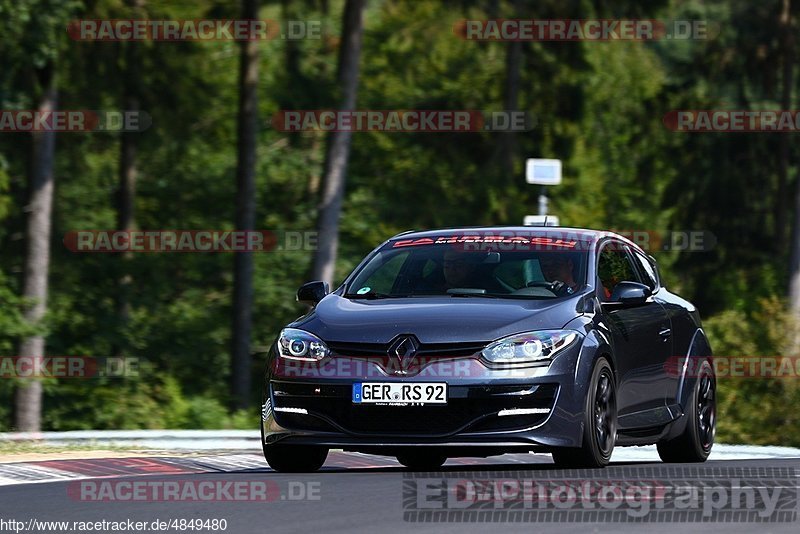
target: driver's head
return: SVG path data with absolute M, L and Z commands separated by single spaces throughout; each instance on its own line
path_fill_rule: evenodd
M 471 287 L 474 283 L 478 268 L 473 255 L 456 250 L 449 249 L 444 253 L 443 268 L 443 272 L 445 280 L 448 286 L 452 288 L 457 287 Z
M 540 265 L 544 278 L 549 282 L 561 281 L 571 286 L 575 285 L 573 277 L 573 271 L 574 265 L 572 259 L 564 253 L 551 253 L 549 254 L 543 254 L 540 258 Z

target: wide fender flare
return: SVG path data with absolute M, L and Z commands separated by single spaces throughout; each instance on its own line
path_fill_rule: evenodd
M 713 354 L 709 342 L 703 328 L 697 328 L 692 337 L 689 346 L 686 351 L 685 356 L 677 357 L 675 364 L 670 364 L 670 371 L 678 373 L 678 385 L 676 397 L 676 402 L 685 410 L 688 405 L 690 396 L 698 379 L 698 372 L 702 367 L 706 361 L 710 364 L 713 375 L 714 369 Z
M 595 365 L 600 357 L 605 357 L 608 361 L 611 367 L 615 377 L 615 382 L 619 382 L 616 373 L 616 364 L 611 346 L 606 336 L 597 330 L 589 330 L 583 338 L 580 350 L 576 361 L 574 379 L 574 398 L 584 399 L 588 392 L 589 385 Z

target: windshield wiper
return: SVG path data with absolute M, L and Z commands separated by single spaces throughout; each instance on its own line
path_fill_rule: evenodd
M 492 298 L 498 298 L 496 295 L 487 293 L 485 289 L 478 289 L 461 288 L 457 289 L 453 289 L 447 290 L 447 295 L 454 297 L 469 297 Z
M 546 300 L 556 298 L 556 296 L 528 295 L 522 295 L 507 293 L 488 293 L 484 290 L 472 289 L 453 289 L 447 291 L 447 296 L 467 298 L 472 297 L 483 298 L 506 299 L 531 300 Z
M 402 294 L 389 294 L 377 292 L 370 291 L 365 293 L 351 293 L 343 295 L 345 298 L 356 299 L 374 299 L 397 298 L 403 298 L 409 296 Z

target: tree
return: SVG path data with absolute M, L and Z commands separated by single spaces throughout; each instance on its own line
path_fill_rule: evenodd
M 256 197 L 255 184 L 256 150 L 256 139 L 258 119 L 258 101 L 257 96 L 258 76 L 258 44 L 254 39 L 241 42 L 240 64 L 237 163 L 236 217 L 236 229 L 240 231 L 252 231 L 255 227 Z M 251 356 L 250 345 L 252 328 L 253 274 L 254 269 L 252 252 L 238 252 L 234 259 L 233 315 L 231 373 L 231 390 L 234 409 L 245 409 L 250 403 L 251 375 Z M 243 19 L 257 19 L 258 0 L 243 0 Z
M 345 188 L 346 176 L 352 138 L 352 131 L 338 131 L 331 134 L 326 156 L 322 196 L 317 227 L 318 231 L 318 248 L 314 257 L 313 278 L 333 284 L 338 245 L 339 220 Z M 338 80 L 342 91 L 339 111 L 350 111 L 355 109 L 359 78 L 359 65 L 363 34 L 363 13 L 366 0 L 347 0 L 343 15 L 343 31 L 338 68 Z
M 44 317 L 47 307 L 49 265 L 50 261 L 50 240 L 54 183 L 55 131 L 33 132 L 32 157 L 29 174 L 30 200 L 28 205 L 27 238 L 23 296 L 32 303 L 26 311 L 25 318 L 31 324 L 39 324 Z M 38 432 L 41 428 L 42 396 L 42 382 L 36 379 L 21 382 L 15 393 L 16 427 L 20 432 Z M 37 71 L 42 92 L 36 108 L 40 114 L 56 110 L 58 97 L 54 64 L 49 63 Z M 41 332 L 24 338 L 20 345 L 20 354 L 26 357 L 43 358 L 45 351 L 45 338 Z
M 33 106 L 39 114 L 53 111 L 58 107 L 57 68 L 66 37 L 64 30 L 66 23 L 79 5 L 73 1 L 57 2 L 46 0 L 26 0 L 14 2 L 0 1 L 0 25 L 6 37 L 0 47 L 3 77 L 3 96 L 17 95 L 23 101 L 29 101 L 29 95 L 34 94 Z M 30 164 L 27 169 L 28 183 L 28 195 L 25 202 L 26 249 L 24 254 L 22 295 L 27 305 L 24 314 L 27 325 L 34 334 L 22 335 L 18 352 L 26 357 L 43 358 L 45 350 L 45 340 L 42 325 L 47 309 L 48 297 L 48 274 L 50 266 L 50 241 L 54 184 L 55 132 L 51 131 L 32 132 Z M 35 378 L 21 381 L 14 392 L 15 426 L 20 431 L 40 431 L 41 425 L 43 384 Z
M 138 174 L 137 161 L 139 132 L 122 132 L 121 137 L 119 168 L 119 183 L 117 193 L 117 229 L 123 231 L 131 231 L 135 229 L 135 207 L 136 185 Z M 122 99 L 124 111 L 138 112 L 140 110 L 139 81 L 141 75 L 139 67 L 139 43 L 122 43 L 122 57 L 124 85 Z M 132 253 L 126 252 L 121 256 L 122 274 L 118 280 L 117 311 L 120 325 L 123 329 L 129 322 L 131 309 L 129 298 L 133 280 L 128 267 Z M 143 13 L 144 0 L 130 0 L 128 3 L 138 16 Z M 118 342 L 118 356 L 123 354 L 122 344 Z

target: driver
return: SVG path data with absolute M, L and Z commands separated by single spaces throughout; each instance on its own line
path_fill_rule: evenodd
M 444 255 L 443 262 L 443 274 L 447 288 L 460 288 L 481 287 L 480 283 L 479 268 L 473 255 L 448 248 Z
M 578 285 L 574 279 L 574 265 L 573 261 L 567 254 L 559 253 L 554 253 L 550 254 L 545 254 L 540 257 L 539 261 L 543 276 L 552 286 L 552 291 L 559 295 L 572 294 L 577 290 Z

